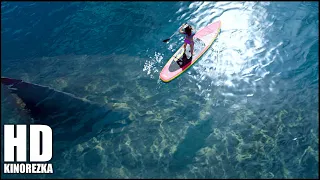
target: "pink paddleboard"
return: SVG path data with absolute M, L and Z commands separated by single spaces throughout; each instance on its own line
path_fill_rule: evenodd
M 179 76 L 181 74 L 194 64 L 208 49 L 212 44 L 216 38 L 220 31 L 221 24 L 221 20 L 216 22 L 212 23 L 201 29 L 195 34 L 194 39 L 195 44 L 194 45 L 194 54 L 192 58 L 187 56 L 187 55 L 189 51 L 189 45 L 187 45 L 187 49 L 185 54 L 184 51 L 183 45 L 179 48 L 175 54 L 171 57 L 164 67 L 160 73 L 160 79 L 165 82 L 168 82 Z

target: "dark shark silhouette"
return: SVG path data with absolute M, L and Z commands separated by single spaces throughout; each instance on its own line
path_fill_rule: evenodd
M 42 124 L 49 125 L 53 130 L 53 143 L 59 143 L 59 146 L 54 146 L 54 150 L 60 151 L 71 144 L 78 144 L 98 134 L 104 130 L 111 128 L 117 128 L 125 126 L 131 123 L 127 112 L 120 109 L 116 109 L 112 107 L 112 104 L 101 105 L 84 99 L 79 98 L 69 93 L 62 92 L 48 87 L 25 82 L 21 80 L 4 77 L 1 77 L 1 83 L 7 87 L 11 93 L 16 95 L 25 104 L 25 108 L 33 119 L 35 124 Z M 65 142 L 66 146 L 60 144 Z

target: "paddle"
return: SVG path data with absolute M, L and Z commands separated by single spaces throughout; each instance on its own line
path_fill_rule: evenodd
M 181 25 L 177 30 L 178 31 L 174 31 L 176 32 L 170 36 L 170 38 L 163 40 L 163 42 L 167 42 L 178 32 L 181 27 Z M 183 26 L 187 23 L 185 23 L 182 25 Z

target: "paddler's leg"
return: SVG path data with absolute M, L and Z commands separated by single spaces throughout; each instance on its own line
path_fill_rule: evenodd
M 185 41 L 183 48 L 184 46 L 184 52 L 185 54 L 187 44 Z
M 191 56 L 193 56 L 194 45 L 193 41 L 191 44 L 190 42 L 190 46 Z

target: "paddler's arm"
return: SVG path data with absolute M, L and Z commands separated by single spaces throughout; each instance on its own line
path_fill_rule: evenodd
M 184 34 L 185 33 L 184 30 L 183 30 L 186 24 L 184 24 L 186 23 L 182 24 L 179 30 L 180 35 L 181 34 Z
M 194 31 L 195 33 L 195 30 L 193 26 L 189 25 L 191 28 L 193 33 Z

